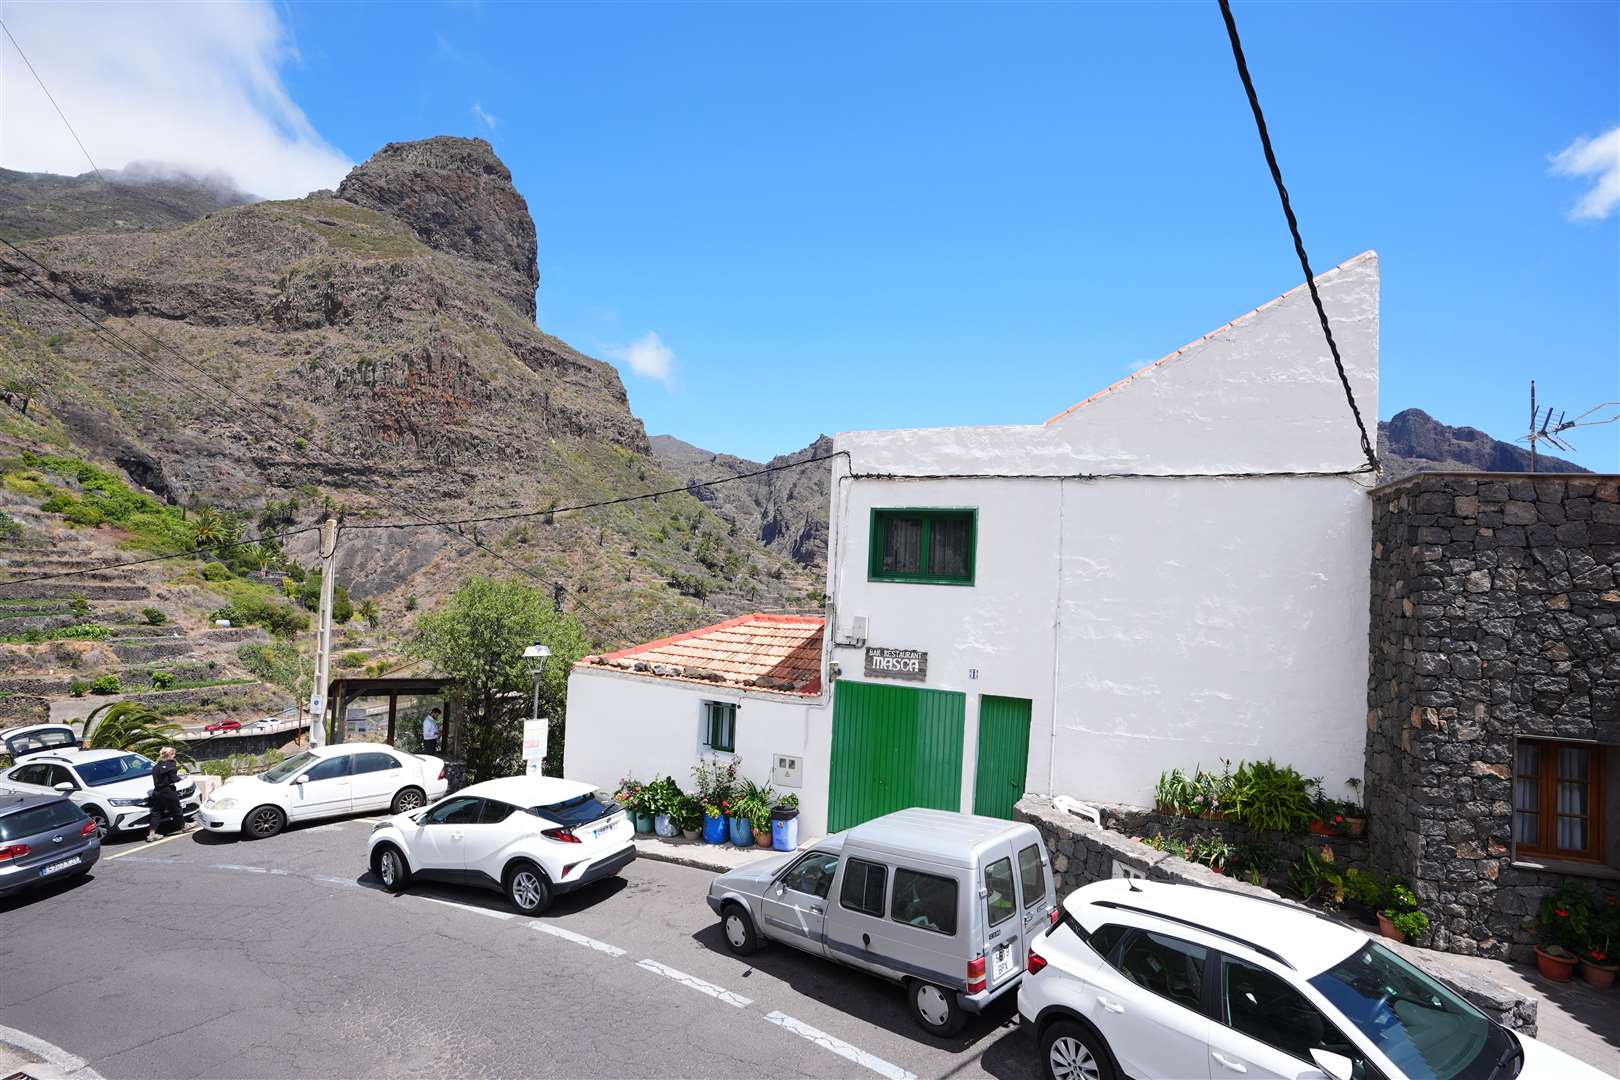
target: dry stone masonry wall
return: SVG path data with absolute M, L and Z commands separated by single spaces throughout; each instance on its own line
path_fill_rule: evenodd
M 1447 473 L 1422 475 L 1374 490 L 1366 788 L 1374 866 L 1406 875 L 1434 921 L 1434 946 L 1459 953 L 1522 958 L 1534 942 L 1533 916 L 1542 897 L 1566 877 L 1515 863 L 1512 840 L 1514 740 L 1528 736 L 1620 744 L 1620 498 L 1613 476 Z M 1601 879 L 1601 866 L 1581 872 Z

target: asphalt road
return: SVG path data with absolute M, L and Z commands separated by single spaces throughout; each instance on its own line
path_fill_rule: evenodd
M 515 916 L 496 894 L 429 884 L 397 898 L 380 891 L 363 865 L 369 821 L 350 819 L 251 843 L 207 835 L 109 845 L 92 875 L 66 886 L 0 901 L 0 1022 L 62 1047 L 111 1080 L 181 1077 L 871 1077 L 1032 1078 L 1038 1075 L 1033 1049 L 1018 1031 L 1010 998 L 949 1042 L 930 1038 L 913 1023 L 898 989 L 872 977 L 774 945 L 745 960 L 729 955 L 704 899 L 709 873 L 640 859 L 617 878 L 563 898 L 540 920 Z

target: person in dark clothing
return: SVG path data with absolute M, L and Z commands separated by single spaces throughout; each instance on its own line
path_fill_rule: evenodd
M 189 831 L 192 825 L 185 823 L 177 790 L 179 769 L 176 759 L 176 750 L 172 747 L 164 747 L 160 754 L 160 758 L 152 773 L 153 791 L 150 801 L 150 823 L 147 838 L 148 842 L 157 840 L 164 825 L 171 823 L 178 823 L 182 831 Z

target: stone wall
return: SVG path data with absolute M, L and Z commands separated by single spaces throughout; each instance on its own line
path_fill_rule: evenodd
M 1333 853 L 1332 863 L 1341 871 L 1371 865 L 1366 837 L 1351 837 L 1346 835 L 1324 836 L 1309 833 L 1289 834 L 1253 831 L 1236 821 L 1185 817 L 1127 805 L 1094 802 L 1089 804 L 1097 808 L 1107 829 L 1131 837 L 1150 839 L 1157 834 L 1189 841 L 1198 836 L 1218 833 L 1237 850 L 1252 847 L 1261 849 L 1279 866 L 1285 866 L 1299 858 L 1301 849 L 1307 847 L 1316 852 L 1328 847 Z
M 1526 735 L 1620 743 L 1620 497 L 1615 476 L 1444 473 L 1419 475 L 1372 491 L 1374 510 L 1365 787 L 1374 866 L 1408 876 L 1433 921 L 1435 947 L 1466 954 L 1523 958 L 1534 941 L 1533 915 L 1542 897 L 1565 878 L 1514 862 L 1512 843 L 1514 738 Z
M 1061 898 L 1085 884 L 1114 876 L 1115 862 L 1134 869 L 1149 880 L 1212 887 L 1271 900 L 1281 899 L 1276 893 L 1214 873 L 1205 867 L 1154 849 L 1127 836 L 1059 810 L 1047 799 L 1029 796 L 1015 806 L 1014 818 L 1034 824 L 1042 835 L 1052 861 L 1057 895 Z M 1537 1003 L 1473 972 L 1461 970 L 1443 954 L 1383 940 L 1385 944 L 1433 976 L 1446 982 L 1496 1021 L 1532 1037 L 1537 1031 Z

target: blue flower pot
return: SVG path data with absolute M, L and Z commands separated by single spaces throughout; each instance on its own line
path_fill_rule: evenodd
M 727 817 L 722 815 L 712 817 L 705 815 L 703 829 L 703 839 L 707 844 L 719 845 L 726 842 L 728 832 Z
M 740 848 L 754 845 L 754 839 L 750 822 L 745 818 L 730 817 L 729 822 L 730 840 L 733 845 Z
M 773 849 L 779 851 L 794 851 L 797 847 L 797 817 L 785 820 L 779 820 L 774 817 L 771 823 L 772 841 Z
M 634 812 L 634 822 L 636 832 L 641 834 L 652 833 L 654 829 L 654 820 L 653 815 L 646 813 L 638 812 Z

